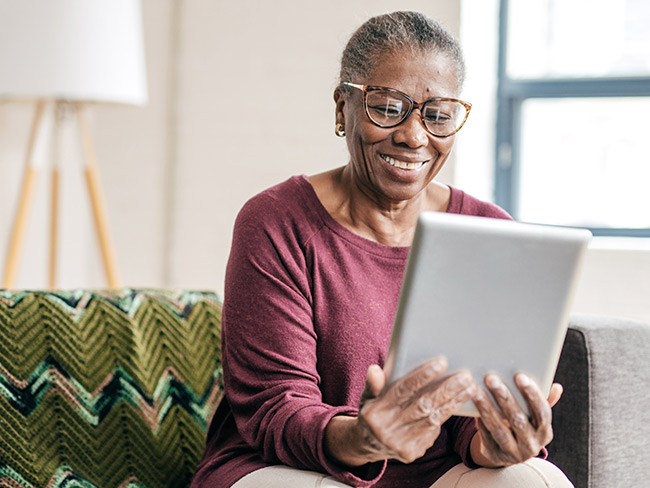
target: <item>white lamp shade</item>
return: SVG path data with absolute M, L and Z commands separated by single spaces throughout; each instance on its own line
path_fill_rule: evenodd
M 147 102 L 146 73 L 140 0 L 0 0 L 0 97 L 16 99 L 62 99 L 80 101 L 111 102 L 141 105 Z

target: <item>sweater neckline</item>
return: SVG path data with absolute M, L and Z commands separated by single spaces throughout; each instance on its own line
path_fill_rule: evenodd
M 342 238 L 354 245 L 374 254 L 396 259 L 406 260 L 411 246 L 392 246 L 376 242 L 361 236 L 353 232 L 334 219 L 324 206 L 318 197 L 313 186 L 306 175 L 303 174 L 292 178 L 301 189 L 324 224 L 332 231 Z M 455 193 L 458 191 L 452 187 L 448 212 L 453 211 L 455 207 Z

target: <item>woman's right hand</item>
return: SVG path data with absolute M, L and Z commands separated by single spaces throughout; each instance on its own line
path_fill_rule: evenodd
M 386 388 L 386 373 L 376 364 L 369 368 L 365 389 L 357 417 L 335 416 L 327 426 L 325 434 L 325 445 L 331 457 L 348 466 L 358 466 L 371 462 L 387 459 L 395 459 L 405 463 L 410 463 L 423 456 L 439 436 L 442 424 L 451 417 L 458 408 L 473 397 L 477 389 L 469 373 L 459 372 L 440 380 L 447 368 L 447 362 L 441 358 L 426 363 Z

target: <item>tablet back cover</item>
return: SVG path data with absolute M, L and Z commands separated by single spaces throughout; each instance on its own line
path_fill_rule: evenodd
M 525 409 L 525 403 L 514 385 L 513 376 L 520 371 L 527 373 L 538 383 L 545 395 L 549 393 L 566 331 L 569 311 L 583 254 L 591 235 L 589 231 L 518 223 L 500 220 L 432 212 L 425 212 L 420 215 L 403 282 L 387 363 L 390 382 L 394 381 L 429 359 L 444 355 L 449 363 L 449 373 L 468 369 L 479 385 L 488 372 L 498 373 Z M 473 404 L 469 401 L 456 415 L 478 416 Z

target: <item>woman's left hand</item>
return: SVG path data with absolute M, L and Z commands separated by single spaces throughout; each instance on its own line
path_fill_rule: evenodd
M 552 417 L 551 407 L 558 401 L 562 393 L 562 387 L 558 383 L 552 386 L 548 401 L 543 395 L 537 385 L 527 376 L 520 373 L 515 376 L 515 383 L 526 401 L 530 412 L 530 418 L 519 405 L 510 391 L 498 376 L 490 374 L 485 377 L 485 385 L 492 394 L 498 406 L 494 405 L 485 391 L 480 389 L 473 399 L 481 417 L 477 419 L 478 431 L 471 443 L 471 455 L 476 464 L 487 467 L 500 467 L 519 463 L 536 456 L 553 438 L 551 421 Z

